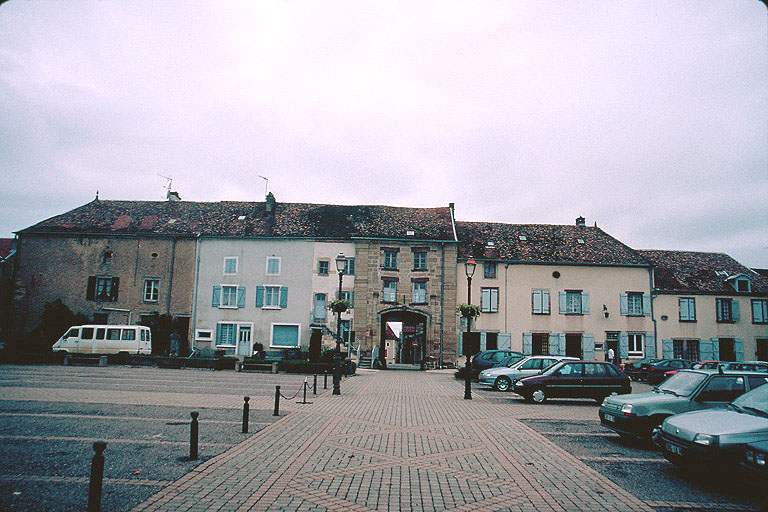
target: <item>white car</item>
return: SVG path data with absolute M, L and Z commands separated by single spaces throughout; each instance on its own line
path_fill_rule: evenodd
M 510 391 L 515 381 L 523 377 L 539 374 L 545 369 L 554 364 L 560 361 L 567 360 L 579 360 L 578 358 L 554 355 L 547 355 L 545 356 L 529 356 L 517 361 L 508 367 L 494 367 L 481 371 L 478 378 L 481 384 L 489 386 L 498 391 Z

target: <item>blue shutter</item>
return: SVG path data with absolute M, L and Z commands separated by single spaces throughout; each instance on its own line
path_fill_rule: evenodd
M 734 342 L 734 352 L 736 361 L 744 361 L 744 353 L 743 340 L 735 337 Z
M 549 291 L 547 290 L 542 290 L 541 292 L 542 296 L 541 301 L 542 299 L 542 313 L 546 314 L 550 314 L 550 304 Z
M 213 286 L 212 299 L 212 307 L 218 307 L 220 306 L 220 302 L 221 286 L 215 285 L 217 286 Z
M 618 354 L 620 358 L 628 358 L 628 333 L 620 333 L 619 338 Z
M 628 294 L 624 293 L 620 295 L 620 315 L 625 316 L 629 315 L 628 314 Z
M 711 338 L 712 350 L 712 360 L 720 360 L 719 343 L 719 339 L 717 338 Z
M 562 314 L 566 314 L 567 309 L 566 296 L 566 292 L 559 292 L 559 313 Z
M 507 333 L 499 333 L 498 338 L 498 350 L 511 350 L 511 334 Z
M 585 292 L 582 292 L 582 315 L 586 315 L 590 314 L 590 306 L 589 293 Z
M 246 294 L 246 290 L 245 286 L 238 286 L 237 293 L 237 307 L 240 308 L 244 308 L 245 306 Z
M 217 324 L 216 329 L 216 333 L 215 344 L 221 344 L 221 334 L 222 336 L 221 324 Z
M 522 346 L 523 352 L 526 356 L 532 354 L 532 333 L 523 333 Z
M 713 344 L 711 340 L 700 340 L 699 343 L 699 355 L 700 359 L 705 361 L 710 360 L 715 360 L 713 353 Z
M 736 322 L 740 321 L 740 304 L 738 300 L 733 298 L 732 303 L 732 317 L 734 322 Z
M 673 340 L 671 339 L 662 339 L 662 358 L 669 359 L 673 358 L 674 353 Z
M 655 338 L 654 334 L 646 334 L 644 341 L 645 344 L 644 351 L 645 358 L 656 358 L 656 345 Z
M 594 360 L 594 335 L 591 334 L 587 334 L 582 336 L 582 350 L 583 360 L 588 361 Z
M 651 314 L 651 298 L 650 294 L 643 294 L 642 298 L 643 310 L 643 315 L 646 316 L 650 316 Z
M 287 308 L 287 303 L 288 287 L 281 287 L 280 290 L 280 303 L 279 301 L 280 308 Z
M 482 351 L 486 350 L 486 333 L 487 332 L 483 331 L 480 334 L 480 351 Z
M 350 292 L 349 294 L 350 300 L 349 298 L 350 305 L 350 309 L 354 308 L 354 292 Z
M 566 355 L 566 337 L 565 333 L 557 334 L 558 338 L 558 347 L 559 351 L 558 355 Z
M 256 291 L 256 307 L 263 307 L 264 303 L 265 286 L 257 286 Z

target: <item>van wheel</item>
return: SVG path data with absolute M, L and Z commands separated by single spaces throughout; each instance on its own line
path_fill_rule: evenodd
M 534 390 L 531 396 L 531 400 L 532 399 L 534 403 L 539 403 L 537 404 L 543 403 L 545 402 L 547 398 L 546 393 L 543 388 L 539 388 L 539 389 Z
M 511 386 L 511 381 L 507 376 L 502 376 L 497 378 L 494 384 L 494 390 L 503 392 L 509 391 Z

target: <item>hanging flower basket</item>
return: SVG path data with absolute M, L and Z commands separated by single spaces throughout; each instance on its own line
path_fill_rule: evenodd
M 327 305 L 327 309 L 335 313 L 341 313 L 347 311 L 351 307 L 351 303 L 349 301 L 341 299 L 336 300 L 332 301 Z
M 456 308 L 456 310 L 462 317 L 467 318 L 475 318 L 481 314 L 481 310 L 479 306 L 470 304 L 459 304 Z

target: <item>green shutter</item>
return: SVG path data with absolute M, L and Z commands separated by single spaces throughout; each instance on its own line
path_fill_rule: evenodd
M 740 321 L 740 304 L 738 300 L 736 299 L 732 299 L 732 317 L 734 322 L 736 322 Z
M 673 339 L 662 339 L 662 358 L 669 359 L 673 358 L 674 352 Z
M 628 294 L 624 293 L 620 295 L 620 315 L 625 316 L 629 315 L 628 314 Z
M 642 296 L 643 314 L 645 316 L 650 316 L 651 314 L 651 298 L 650 294 L 645 294 L 645 292 Z
M 567 310 L 567 299 L 566 292 L 559 292 L 559 314 L 566 314 Z
M 523 333 L 522 346 L 524 355 L 532 355 L 532 333 Z
M 743 340 L 735 337 L 734 342 L 734 352 L 736 361 L 744 361 L 744 353 Z
M 257 286 L 256 291 L 256 307 L 263 307 L 264 303 L 265 286 Z
M 283 309 L 287 308 L 287 303 L 288 287 L 281 287 L 280 290 L 280 297 L 279 302 L 280 308 L 284 308 Z
M 246 290 L 245 286 L 238 286 L 237 293 L 237 307 L 239 308 L 243 308 L 245 307 L 246 295 Z
M 95 300 L 96 277 L 91 275 L 88 279 L 87 285 L 86 296 L 86 300 L 91 300 L 89 301 Z
M 628 358 L 628 333 L 620 333 L 619 338 L 618 354 L 620 358 Z
M 582 350 L 583 360 L 590 361 L 595 359 L 594 354 L 594 335 L 590 334 L 585 334 L 582 338 Z
M 586 315 L 590 314 L 590 306 L 589 293 L 585 292 L 582 292 L 582 315 Z
M 215 285 L 214 287 L 213 285 L 212 296 L 212 307 L 218 307 L 220 306 L 220 302 L 221 286 L 217 285 Z
M 656 358 L 656 349 L 655 338 L 654 334 L 646 334 L 644 341 L 645 344 L 644 351 L 645 358 Z

